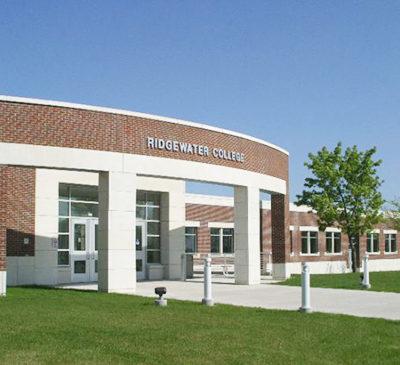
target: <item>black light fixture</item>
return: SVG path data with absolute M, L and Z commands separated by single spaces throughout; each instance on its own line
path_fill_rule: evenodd
M 159 297 L 156 301 L 155 299 L 155 304 L 161 306 L 166 306 L 167 304 L 167 300 L 163 298 L 163 294 L 164 296 L 167 292 L 167 291 L 166 287 L 156 287 L 155 290 L 155 294 L 159 296 Z

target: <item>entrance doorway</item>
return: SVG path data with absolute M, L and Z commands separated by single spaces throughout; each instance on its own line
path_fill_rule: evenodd
M 146 236 L 146 222 L 137 222 L 136 225 L 136 270 L 137 280 L 144 280 L 146 276 L 145 272 L 146 262 L 146 249 L 147 243 Z
M 71 257 L 71 282 L 90 282 L 98 280 L 98 218 L 73 218 L 71 221 L 71 233 L 70 237 Z

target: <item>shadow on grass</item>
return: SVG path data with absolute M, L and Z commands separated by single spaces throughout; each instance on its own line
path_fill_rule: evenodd
M 85 293 L 89 293 L 93 294 L 98 293 L 108 294 L 104 292 L 100 292 L 96 290 L 80 289 L 82 288 L 65 287 L 67 288 L 53 286 L 39 285 L 20 285 L 18 286 L 12 286 L 8 288 L 11 288 L 16 289 L 20 288 L 27 289 L 36 289 L 40 290 L 57 291 L 62 291 L 66 292 L 67 291 L 71 291 Z

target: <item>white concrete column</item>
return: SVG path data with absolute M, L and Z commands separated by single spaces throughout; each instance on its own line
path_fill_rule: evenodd
M 136 263 L 135 240 L 136 204 L 136 181 L 137 177 L 135 173 L 112 172 L 100 172 L 99 177 L 99 259 L 98 279 L 99 291 L 123 293 L 134 293 L 136 286 Z
M 167 193 L 163 193 L 161 202 L 162 244 L 162 262 L 165 267 L 165 277 L 172 280 L 180 280 L 182 272 L 182 255 L 185 251 L 185 223 L 186 219 L 185 204 L 185 185 L 183 181 L 176 181 Z
M 6 215 L 1 213 L 5 212 L 6 192 L 7 188 L 6 187 L 6 167 L 1 165 L 0 166 L 0 295 L 5 295 L 7 282 L 6 278 L 7 274 L 7 270 L 6 243 Z
M 6 295 L 7 277 L 7 272 L 5 271 L 0 271 L 0 296 L 2 296 Z
M 260 283 L 260 189 L 253 187 L 242 187 L 236 186 L 234 189 L 234 217 L 235 273 L 235 280 L 236 284 L 243 284 L 247 285 Z
M 16 266 L 16 284 L 32 284 L 53 286 L 58 284 L 57 276 L 58 272 L 58 259 L 57 255 L 58 243 L 58 229 L 59 181 L 53 177 L 55 170 L 36 169 L 35 200 L 35 245 L 34 268 L 34 274 L 31 281 L 19 282 L 18 277 L 19 268 Z

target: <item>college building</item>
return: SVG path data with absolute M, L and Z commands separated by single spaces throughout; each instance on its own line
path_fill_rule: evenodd
M 158 116 L 100 107 L 16 97 L 0 96 L 0 293 L 5 294 L 7 285 L 55 285 L 81 282 L 97 282 L 100 291 L 134 294 L 137 280 L 179 280 L 197 270 L 204 255 L 212 254 L 216 270 L 228 271 L 237 284 L 259 284 L 262 275 L 268 274 L 277 279 L 285 279 L 293 273 L 300 273 L 302 261 L 310 262 L 312 273 L 339 273 L 349 271 L 348 239 L 337 227 L 329 227 L 323 232 L 319 231 L 316 214 L 306 207 L 297 207 L 289 203 L 288 152 L 268 142 L 238 133 L 201 124 Z M 360 240 L 360 254 L 369 253 L 371 270 L 400 270 L 400 260 L 396 231 L 382 224 Z M 185 193 L 188 180 L 226 185 L 233 188 L 233 198 Z M 261 200 L 261 193 L 269 194 L 270 200 Z

